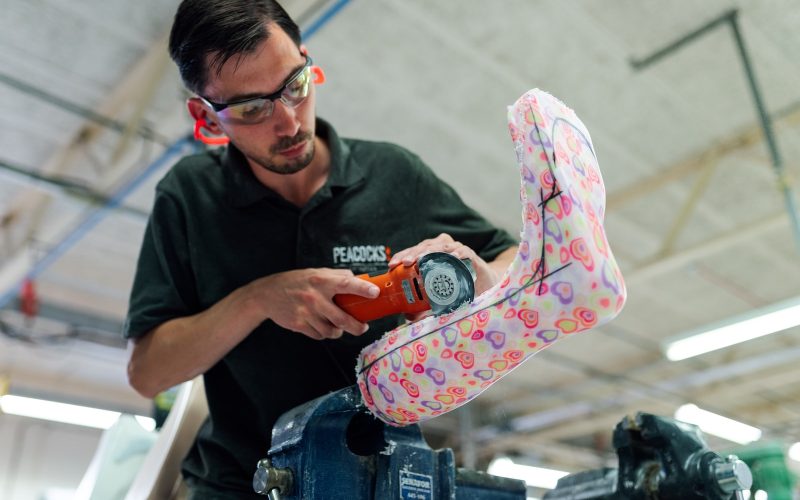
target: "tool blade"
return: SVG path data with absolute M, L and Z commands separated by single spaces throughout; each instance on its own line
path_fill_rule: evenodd
M 475 277 L 471 264 L 468 260 L 463 261 L 452 255 L 441 252 L 434 252 L 421 257 L 418 262 L 419 271 L 423 281 L 422 285 L 428 298 L 433 314 L 439 315 L 451 312 L 464 304 L 471 302 L 474 298 L 475 293 L 474 282 Z

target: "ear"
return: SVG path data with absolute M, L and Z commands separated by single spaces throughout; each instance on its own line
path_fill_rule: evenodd
M 220 135 L 224 134 L 217 121 L 215 114 L 209 110 L 206 104 L 196 97 L 192 97 L 187 100 L 187 107 L 190 114 L 195 121 L 204 120 L 204 127 L 210 132 L 215 135 Z
M 311 65 L 311 70 L 313 74 L 313 80 L 312 80 L 315 85 L 320 85 L 326 82 L 326 77 L 324 72 L 321 67 L 315 65 Z M 308 51 L 306 45 L 300 45 L 300 51 L 303 55 L 307 56 Z

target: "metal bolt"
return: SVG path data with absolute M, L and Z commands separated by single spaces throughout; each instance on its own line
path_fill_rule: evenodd
M 258 462 L 256 471 L 253 478 L 253 488 L 256 493 L 263 495 L 268 495 L 271 500 L 280 500 L 282 493 L 287 494 L 291 491 L 293 484 L 293 475 L 291 469 L 287 468 L 279 468 L 273 467 L 269 458 L 265 458 Z
M 729 455 L 724 462 L 719 462 L 714 465 L 714 475 L 721 489 L 726 493 L 731 493 L 751 488 L 752 482 L 752 474 L 746 463 L 740 460 L 734 455 Z

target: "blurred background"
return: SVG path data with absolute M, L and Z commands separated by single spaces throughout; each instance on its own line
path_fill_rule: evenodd
M 628 304 L 609 326 L 564 340 L 534 357 L 464 408 L 426 423 L 423 429 L 432 447 L 453 447 L 461 464 L 483 470 L 498 458 L 570 473 L 617 463 L 610 432 L 623 417 L 643 411 L 671 417 L 686 404 L 749 425 L 724 438 L 705 432 L 713 450 L 770 455 L 778 470 L 798 470 L 800 431 L 800 232 L 796 202 L 800 169 L 800 3 L 792 0 L 561 1 L 285 0 L 284 5 L 302 28 L 310 54 L 329 78 L 317 91 L 318 114 L 332 122 L 341 135 L 396 142 L 416 152 L 474 208 L 515 235 L 521 227 L 515 154 L 507 132 L 505 108 L 532 87 L 547 90 L 573 108 L 591 132 L 607 190 L 606 230 L 628 285 Z M 125 373 L 127 354 L 121 331 L 138 251 L 156 183 L 180 155 L 194 149 L 182 85 L 166 50 L 166 38 L 178 0 L 0 0 L 0 395 L 39 399 L 152 417 L 153 405 L 129 388 Z M 0 499 L 68 499 L 85 473 L 104 430 L 14 415 L 6 408 L 0 414 Z M 667 357 L 668 342 L 709 328 L 764 316 L 783 319 L 770 336 L 752 322 L 745 325 L 740 343 L 678 360 Z M 779 498 L 792 488 L 784 481 L 781 492 L 764 482 L 760 498 Z M 539 498 L 545 488 L 530 484 L 530 498 Z

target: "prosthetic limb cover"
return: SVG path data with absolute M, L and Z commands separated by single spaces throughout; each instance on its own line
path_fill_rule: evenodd
M 445 315 L 426 318 L 394 329 L 361 351 L 357 369 L 358 383 L 364 402 L 374 415 L 387 423 L 400 426 L 423 421 L 452 410 L 472 399 L 535 353 L 563 337 L 599 326 L 615 317 L 623 306 L 626 295 L 623 279 L 609 247 L 603 228 L 605 191 L 589 133 L 573 111 L 551 95 L 536 89 L 522 96 L 508 111 L 509 126 L 521 176 L 522 232 L 516 257 L 499 283 L 482 294 L 471 303 Z

